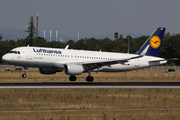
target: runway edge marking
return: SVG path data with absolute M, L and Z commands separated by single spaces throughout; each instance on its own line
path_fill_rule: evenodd
M 0 89 L 180 89 L 180 86 L 0 86 Z

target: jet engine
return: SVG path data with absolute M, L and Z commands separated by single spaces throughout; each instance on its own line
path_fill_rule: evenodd
M 78 75 L 83 73 L 83 69 L 84 70 L 82 65 L 70 64 L 66 64 L 64 67 L 64 73 L 68 75 Z
M 49 68 L 39 68 L 39 72 L 42 74 L 54 74 L 59 71 L 57 69 Z

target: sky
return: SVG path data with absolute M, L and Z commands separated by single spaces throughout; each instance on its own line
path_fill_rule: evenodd
M 36 26 L 36 18 L 37 12 L 39 15 L 39 32 L 43 32 L 44 30 L 49 31 L 55 32 L 57 30 L 59 34 L 67 35 L 73 37 L 77 36 L 78 31 L 81 38 L 98 36 L 99 35 L 112 34 L 117 30 L 121 34 L 132 34 L 149 35 L 158 27 L 165 27 L 167 32 L 174 34 L 180 33 L 180 0 L 0 0 L 0 27 L 6 28 L 10 28 L 21 29 L 27 30 L 29 21 L 32 15 Z

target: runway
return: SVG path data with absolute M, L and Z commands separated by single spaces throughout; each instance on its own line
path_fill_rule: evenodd
M 94 82 L 90 83 L 86 82 L 41 82 L 37 83 L 33 82 L 34 83 L 29 83 L 23 82 L 25 83 L 0 83 L 0 89 L 152 89 L 180 89 L 180 82 Z

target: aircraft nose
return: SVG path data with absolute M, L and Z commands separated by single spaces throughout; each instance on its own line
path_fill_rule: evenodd
M 7 58 L 7 57 L 6 53 L 4 56 L 3 54 L 2 61 L 6 62 Z

